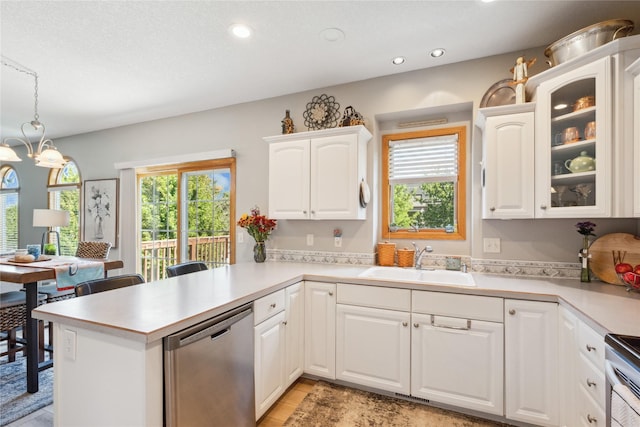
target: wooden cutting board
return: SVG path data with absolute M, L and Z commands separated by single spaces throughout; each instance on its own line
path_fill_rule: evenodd
M 612 233 L 603 236 L 595 240 L 590 247 L 591 258 L 590 263 L 591 271 L 599 278 L 603 281 L 608 283 L 622 285 L 617 276 L 615 271 L 614 254 L 624 257 L 623 262 L 631 264 L 633 266 L 640 264 L 640 236 L 636 236 L 628 233 Z

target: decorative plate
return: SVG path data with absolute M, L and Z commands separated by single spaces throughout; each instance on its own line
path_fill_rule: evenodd
M 504 79 L 493 84 L 484 95 L 480 104 L 480 108 L 497 106 L 515 104 L 515 89 L 513 85 L 513 79 Z
M 367 183 L 363 180 L 362 181 L 360 185 L 360 190 L 359 199 L 361 207 L 366 208 L 370 200 L 370 189 Z
M 312 100 L 307 104 L 306 109 L 303 114 L 305 126 L 310 129 L 316 130 L 336 127 L 340 115 L 339 111 L 340 105 L 335 101 L 335 97 L 323 94 L 319 96 L 314 96 Z

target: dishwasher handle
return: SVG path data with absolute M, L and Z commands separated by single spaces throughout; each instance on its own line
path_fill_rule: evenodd
M 252 314 L 253 310 L 250 304 L 249 304 L 216 317 L 207 321 L 165 338 L 165 350 L 174 350 L 200 340 L 205 337 L 210 336 L 212 340 L 216 339 L 228 332 L 232 325 Z

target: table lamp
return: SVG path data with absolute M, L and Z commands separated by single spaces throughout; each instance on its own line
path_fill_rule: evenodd
M 53 229 L 55 227 L 61 227 L 68 226 L 70 221 L 70 216 L 68 211 L 51 209 L 34 209 L 33 214 L 33 227 L 47 227 L 50 229 L 42 235 L 41 250 L 44 255 L 44 251 L 45 241 L 48 241 L 49 234 L 55 233 L 57 246 L 57 255 L 61 255 L 60 244 L 60 236 L 58 231 Z

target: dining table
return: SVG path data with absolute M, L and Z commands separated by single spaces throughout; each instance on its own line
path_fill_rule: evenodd
M 26 350 L 27 392 L 36 393 L 39 388 L 39 379 L 38 375 L 40 371 L 49 368 L 53 365 L 53 359 L 41 362 L 39 360 L 39 350 L 38 346 L 39 340 L 38 320 L 32 317 L 32 310 L 38 306 L 38 281 L 56 281 L 56 269 L 38 262 L 24 263 L 13 262 L 7 257 L 1 257 L 0 262 L 0 281 L 22 284 L 26 292 L 26 307 L 27 311 L 26 328 L 27 343 Z M 108 271 L 123 268 L 124 264 L 122 260 L 110 260 L 78 258 L 69 256 L 59 257 L 51 256 L 52 261 L 58 260 L 66 262 L 98 261 L 103 263 L 105 278 Z

